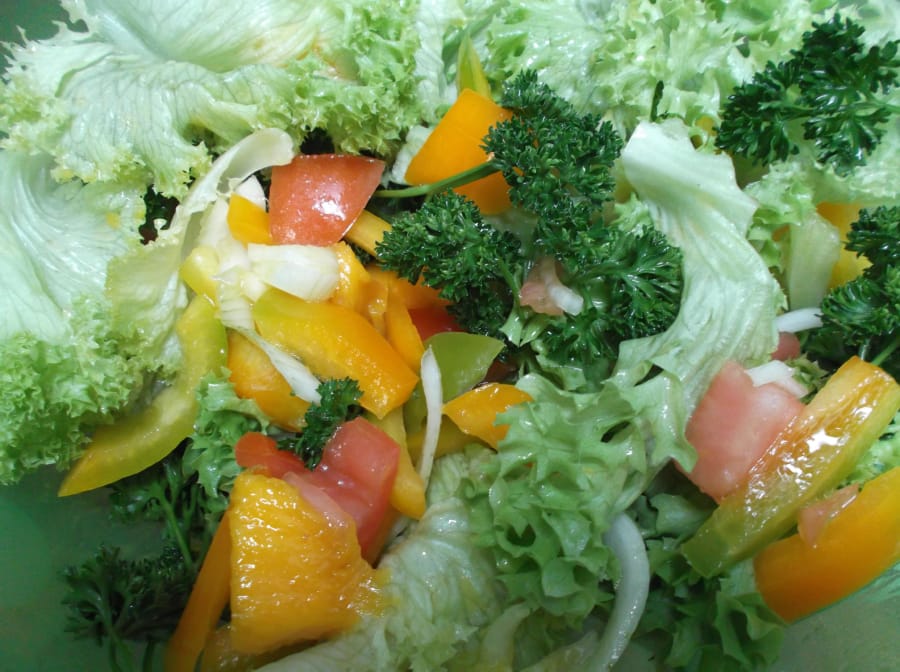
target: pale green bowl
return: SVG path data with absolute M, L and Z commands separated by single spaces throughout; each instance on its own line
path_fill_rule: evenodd
M 64 631 L 65 614 L 60 604 L 63 588 L 59 573 L 64 566 L 82 560 L 103 541 L 127 546 L 140 546 L 141 532 L 116 526 L 107 521 L 103 495 L 88 495 L 61 500 L 54 495 L 61 477 L 50 469 L 26 479 L 18 485 L 0 490 L 0 672 L 100 672 L 108 668 L 102 650 L 90 642 L 72 640 Z M 846 601 L 794 625 L 788 632 L 784 654 L 774 670 L 785 672 L 900 672 L 900 575 L 900 569 L 894 568 L 894 581 L 879 583 Z M 0 4 L 0 41 L 19 40 L 18 26 L 24 27 L 29 38 L 38 39 L 56 32 L 51 21 L 65 18 L 56 2 L 32 1 Z M 627 672 L 637 668 L 638 663 L 629 659 L 617 667 Z M 895 586 L 893 593 L 884 586 L 888 583 Z

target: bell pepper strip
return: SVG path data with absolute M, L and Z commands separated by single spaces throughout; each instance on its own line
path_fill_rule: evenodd
M 181 280 L 196 294 L 202 296 L 215 306 L 217 302 L 216 280 L 214 276 L 218 273 L 220 265 L 218 254 L 214 248 L 200 245 L 193 248 L 180 266 L 179 273 Z
M 500 340 L 487 336 L 462 332 L 443 332 L 432 336 L 425 344 L 433 351 L 441 372 L 443 399 L 450 400 L 470 389 L 483 380 L 493 362 L 503 349 L 503 344 Z
M 776 542 L 761 551 L 754 559 L 756 584 L 767 605 L 788 622 L 793 622 L 838 601 L 868 584 L 900 560 L 900 467 L 895 467 L 865 484 L 857 497 L 829 521 L 818 537 L 815 546 L 806 543 L 798 533 Z
M 68 496 L 97 488 L 137 473 L 159 461 L 175 449 L 180 442 L 191 435 L 198 410 L 196 391 L 201 380 L 207 373 L 220 371 L 226 362 L 226 331 L 217 318 L 214 307 L 204 297 L 194 297 L 178 320 L 175 329 L 183 354 L 182 366 L 171 385 L 158 394 L 147 406 L 113 424 L 98 428 L 84 453 L 63 480 L 58 492 L 59 496 Z
M 461 91 L 466 89 L 470 89 L 489 99 L 492 95 L 491 88 L 485 72 L 470 35 L 467 31 L 463 37 L 457 54 L 457 71 L 456 78 L 457 90 Z
M 390 224 L 385 220 L 369 211 L 364 209 L 354 221 L 344 237 L 348 241 L 356 245 L 371 255 L 376 256 L 376 246 L 381 241 L 386 230 L 390 229 Z
M 401 356 L 410 368 L 414 371 L 418 369 L 424 350 L 423 342 L 407 308 L 395 294 L 390 293 L 387 306 L 384 315 L 384 321 L 385 335 L 388 341 Z
M 385 316 L 390 296 L 390 280 L 378 268 L 368 268 L 370 281 L 366 288 L 366 304 L 364 314 L 379 334 L 384 336 L 386 332 L 386 320 Z
M 228 516 L 227 511 L 219 523 L 178 623 L 166 647 L 164 658 L 164 672 L 193 672 L 206 644 L 215 632 L 223 612 L 229 601 L 231 561 L 231 542 Z
M 259 407 L 274 423 L 283 428 L 295 431 L 301 430 L 304 424 L 304 416 L 310 404 L 294 394 L 289 383 L 277 369 L 264 351 L 246 337 L 238 332 L 229 330 L 227 338 L 228 346 L 227 367 L 230 372 L 229 379 L 234 386 L 235 394 L 241 398 L 254 400 Z
M 418 377 L 382 335 L 363 317 L 349 309 L 325 302 L 308 302 L 276 290 L 267 290 L 254 305 L 252 311 L 259 332 L 265 339 L 285 349 L 297 357 L 320 379 L 352 378 L 357 381 L 362 392 L 360 404 L 380 418 L 406 401 L 418 381 Z
M 381 160 L 362 156 L 339 154 L 297 155 L 289 164 L 273 166 L 269 195 L 269 226 L 273 241 L 277 244 L 331 245 L 341 240 L 361 213 L 379 184 L 385 163 Z
M 344 242 L 339 242 L 333 247 L 338 263 L 338 282 L 334 291 L 328 300 L 332 303 L 343 306 L 361 314 L 365 315 L 368 301 L 368 287 L 371 280 L 368 272 L 352 249 Z
M 532 400 L 531 396 L 513 385 L 501 383 L 490 383 L 473 388 L 444 404 L 443 411 L 464 433 L 477 437 L 495 449 L 508 432 L 508 425 L 497 423 L 497 415 L 504 412 L 514 405 Z
M 512 112 L 496 104 L 493 100 L 471 89 L 464 89 L 412 159 L 404 177 L 412 186 L 434 183 L 487 162 L 489 158 L 482 146 L 485 137 L 491 127 L 512 117 Z M 495 173 L 453 189 L 458 193 L 474 201 L 484 214 L 496 214 L 510 208 L 509 188 L 501 173 Z
M 424 343 L 435 334 L 447 332 L 459 332 L 463 330 L 456 320 L 443 305 L 432 305 L 419 308 L 409 308 L 410 317 Z
M 842 285 L 859 276 L 870 263 L 865 257 L 847 249 L 843 246 L 847 241 L 847 237 L 852 223 L 858 219 L 861 208 L 860 203 L 840 203 L 824 202 L 817 205 L 817 213 L 837 227 L 842 245 L 837 261 L 833 267 L 828 286 L 832 288 Z
M 395 441 L 400 448 L 398 459 L 397 472 L 390 496 L 390 504 L 393 509 L 401 514 L 419 520 L 424 513 L 426 506 L 425 485 L 423 480 L 416 470 L 408 448 L 402 409 L 398 408 L 390 412 L 383 419 L 369 418 L 372 423 L 383 431 Z
M 693 537 L 682 545 L 682 553 L 701 575 L 709 577 L 720 573 L 739 561 L 752 556 L 764 547 L 789 531 L 795 524 L 802 508 L 836 487 L 850 472 L 860 456 L 883 432 L 900 407 L 900 386 L 882 369 L 855 356 L 838 369 L 802 412 L 781 432 L 770 447 L 751 468 L 747 479 L 723 499 Z
M 269 216 L 265 209 L 238 194 L 231 194 L 226 219 L 230 232 L 235 239 L 245 244 L 272 244 L 273 240 L 269 229 Z
M 834 492 L 824 499 L 815 502 L 803 508 L 798 515 L 797 532 L 802 539 L 809 545 L 815 546 L 821 533 L 827 526 L 831 519 L 854 500 L 859 492 L 859 483 L 853 483 Z

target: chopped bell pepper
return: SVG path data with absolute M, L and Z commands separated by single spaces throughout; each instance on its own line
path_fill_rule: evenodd
M 284 348 L 296 356 L 320 379 L 352 378 L 358 382 L 362 393 L 360 404 L 380 418 L 405 402 L 418 381 L 418 377 L 388 342 L 364 317 L 349 309 L 326 302 L 309 302 L 276 290 L 267 290 L 253 306 L 253 316 L 260 334 L 269 341 Z
M 480 439 L 495 449 L 506 434 L 509 425 L 496 424 L 496 416 L 508 410 L 511 406 L 531 400 L 531 396 L 513 385 L 500 383 L 489 383 L 474 388 L 458 396 L 444 405 L 443 412 L 464 432 Z
M 878 367 L 854 356 L 838 369 L 802 412 L 781 432 L 770 447 L 752 467 L 746 480 L 722 500 L 717 508 L 692 538 L 683 544 L 682 553 L 701 575 L 709 577 L 720 573 L 738 561 L 750 557 L 794 527 L 801 508 L 838 485 L 850 472 L 860 456 L 883 432 L 900 407 L 900 385 Z
M 184 260 L 179 270 L 180 279 L 195 293 L 204 297 L 211 303 L 215 305 L 217 301 L 216 283 L 215 276 L 218 272 L 220 263 L 217 251 L 213 247 L 199 245 L 193 248 L 189 254 Z
M 97 488 L 137 473 L 159 461 L 175 449 L 180 442 L 191 435 L 198 409 L 196 390 L 202 378 L 208 373 L 221 371 L 226 362 L 226 336 L 224 328 L 217 318 L 212 304 L 205 297 L 199 296 L 193 299 L 178 320 L 175 328 L 183 353 L 183 363 L 172 384 L 161 392 L 144 408 L 112 424 L 98 428 L 85 452 L 65 477 L 58 492 L 59 496 L 68 496 Z
M 390 224 L 388 222 L 367 210 L 363 210 L 351 226 L 343 238 L 358 246 L 373 256 L 377 253 L 375 250 L 377 243 L 381 241 L 386 230 L 390 228 Z
M 338 282 L 334 291 L 328 300 L 332 303 L 343 306 L 366 316 L 370 278 L 369 273 L 348 244 L 340 242 L 333 246 L 338 263 Z
M 855 499 L 830 520 L 817 538 L 815 545 L 810 545 L 798 534 L 782 539 L 763 549 L 753 561 L 757 586 L 767 605 L 787 621 L 794 621 L 846 597 L 869 583 L 900 560 L 900 467 L 895 467 L 865 484 Z
M 229 205 L 226 218 L 230 232 L 235 239 L 245 244 L 253 243 L 258 244 L 272 244 L 272 238 L 269 227 L 269 216 L 265 209 L 238 194 L 233 194 L 229 200 Z
M 255 401 L 261 410 L 278 426 L 295 431 L 300 431 L 304 424 L 304 416 L 310 404 L 294 394 L 288 382 L 274 365 L 268 355 L 252 341 L 238 332 L 230 331 L 228 335 L 228 344 L 227 365 L 235 392 L 239 397 Z
M 166 648 L 164 660 L 164 672 L 193 672 L 207 642 L 215 631 L 222 614 L 229 601 L 231 565 L 231 540 L 227 511 L 219 524 L 196 579 L 184 610 Z
M 512 113 L 485 96 L 471 89 L 464 89 L 411 161 L 405 175 L 406 180 L 413 185 L 428 184 L 447 178 L 488 161 L 488 156 L 482 146 L 485 137 L 491 127 L 512 117 Z M 485 177 L 456 188 L 455 191 L 475 202 L 484 214 L 496 214 L 510 208 L 509 188 L 501 173 L 496 172 Z

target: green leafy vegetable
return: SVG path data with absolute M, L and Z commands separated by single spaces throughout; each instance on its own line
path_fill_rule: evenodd
M 883 207 L 861 210 L 858 220 L 851 225 L 846 247 L 872 262 L 860 276 L 831 290 L 822 301 L 821 307 L 823 326 L 811 333 L 806 341 L 807 354 L 832 370 L 854 354 L 878 365 L 895 377 L 900 377 L 900 206 L 890 207 Z
M 321 460 L 324 447 L 340 424 L 362 414 L 363 410 L 359 403 L 362 393 L 356 380 L 346 378 L 326 380 L 320 383 L 317 389 L 320 396 L 320 403 L 312 404 L 304 415 L 304 427 L 298 436 L 280 440 L 280 447 L 298 454 L 309 469 L 315 469 Z
M 593 115 L 578 115 L 572 106 L 539 81 L 534 71 L 524 70 L 505 87 L 502 103 L 516 112 L 512 119 L 494 125 L 483 143 L 492 158 L 485 165 L 465 174 L 466 180 L 499 169 L 509 183 L 511 200 L 534 224 L 529 231 L 504 231 L 485 219 L 475 205 L 450 192 L 436 194 L 417 211 L 398 216 L 375 250 L 382 264 L 414 282 L 421 278 L 451 302 L 449 310 L 466 330 L 506 339 L 514 346 L 530 345 L 542 360 L 556 367 L 589 367 L 596 361 L 612 361 L 619 341 L 665 330 L 677 313 L 681 291 L 680 254 L 654 229 L 627 231 L 604 222 L 602 209 L 612 196 L 612 168 L 623 143 L 610 124 Z M 580 297 L 579 308 L 567 315 L 553 316 L 519 306 L 518 296 L 532 266 L 545 257 L 555 262 L 559 282 Z
M 175 546 L 169 546 L 158 556 L 133 560 L 122 557 L 120 549 L 104 547 L 80 566 L 66 568 L 63 577 L 69 591 L 64 599 L 71 612 L 67 630 L 77 636 L 89 638 L 108 647 L 110 668 L 114 672 L 150 668 L 155 646 L 165 642 L 177 623 L 185 604 L 195 576 L 185 564 L 180 551 Z M 148 642 L 142 666 L 137 665 L 129 641 Z
M 791 58 L 778 63 L 770 63 L 749 82 L 738 87 L 729 97 L 724 109 L 716 143 L 719 147 L 764 163 L 782 160 L 799 151 L 796 127 L 802 128 L 802 140 L 813 143 L 818 162 L 833 166 L 837 174 L 845 174 L 858 165 L 864 164 L 885 133 L 885 126 L 900 110 L 884 98 L 896 84 L 900 75 L 899 39 L 866 48 L 861 38 L 864 31 L 863 25 L 835 14 L 828 22 L 813 24 L 813 30 L 805 34 L 800 47 L 791 51 Z

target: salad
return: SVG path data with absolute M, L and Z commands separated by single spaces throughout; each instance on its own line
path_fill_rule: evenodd
M 880 580 L 890 592 L 900 555 L 900 192 L 900 11 L 891 0 L 848 2 L 553 1 L 287 2 L 65 0 L 68 19 L 49 39 L 12 44 L 0 88 L 0 232 L 3 242 L 0 342 L 0 483 L 7 487 L 44 470 L 64 472 L 57 496 L 73 501 L 102 494 L 112 519 L 151 530 L 149 551 L 104 544 L 64 569 L 69 636 L 91 639 L 107 651 L 111 670 L 350 670 L 767 669 L 777 663 L 787 628 Z

